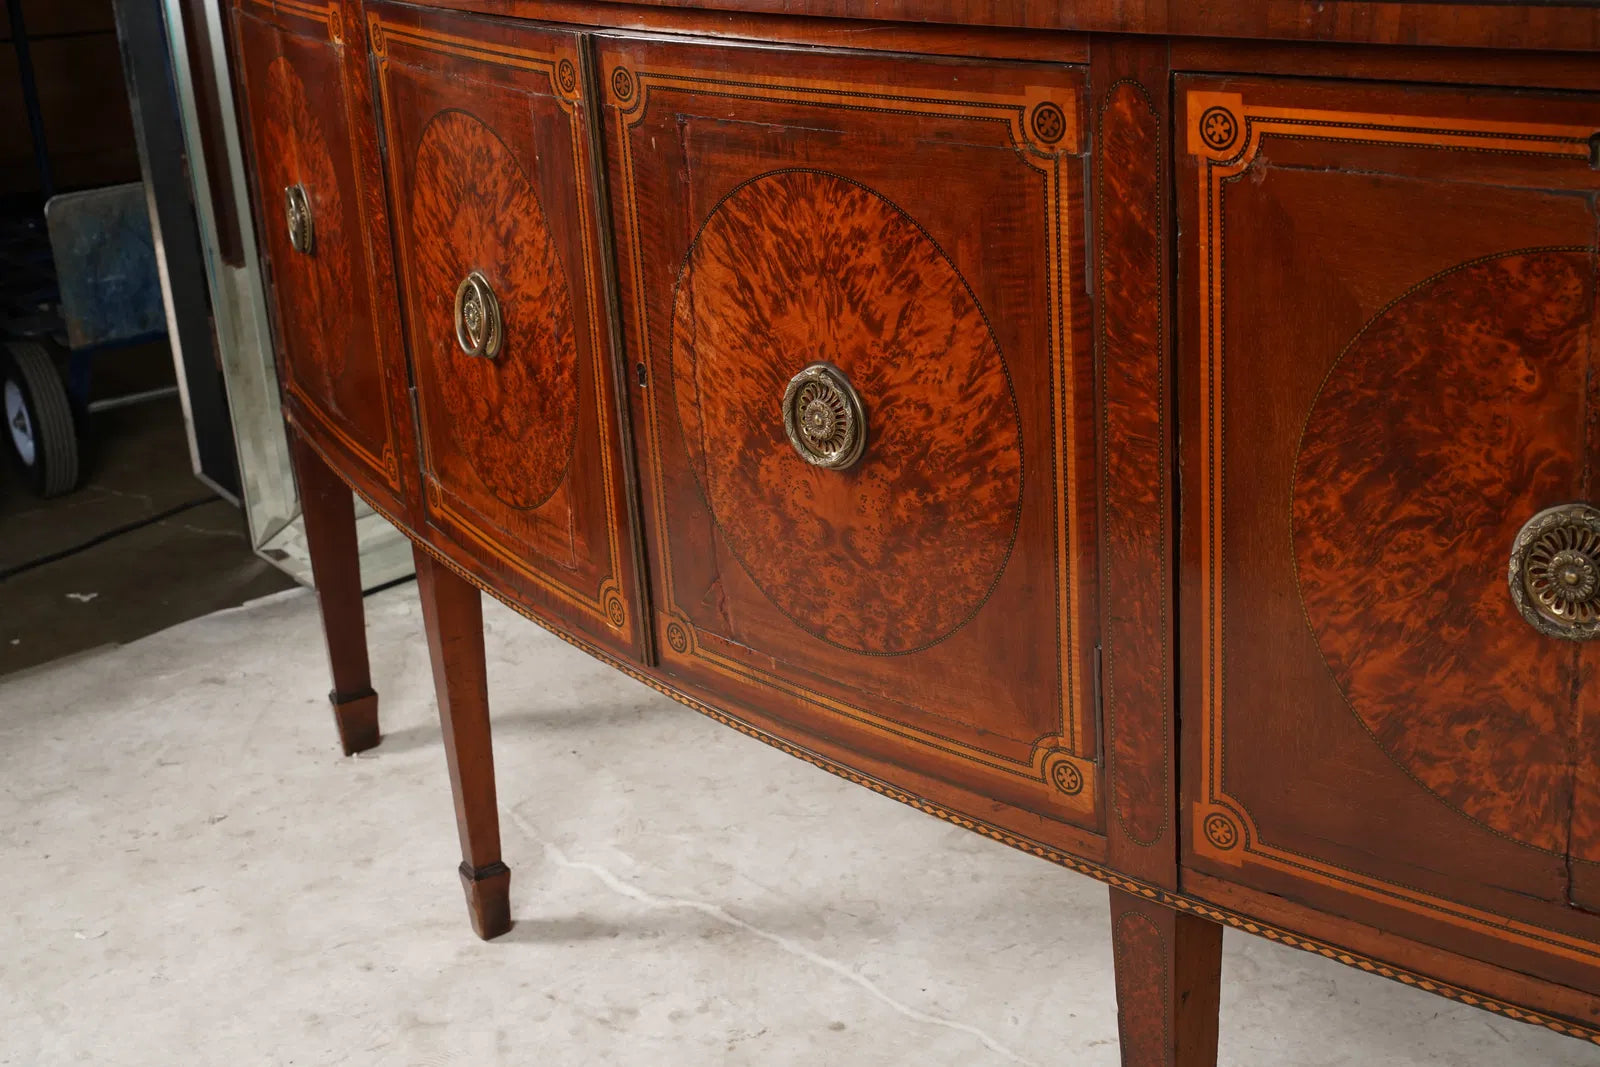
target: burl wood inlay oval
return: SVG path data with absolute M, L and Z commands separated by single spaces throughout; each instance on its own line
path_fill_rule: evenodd
M 338 180 L 321 120 L 309 102 L 303 81 L 288 60 L 280 56 L 267 67 L 262 137 L 265 145 L 261 193 L 267 208 L 263 225 L 275 227 L 274 246 L 281 235 L 281 254 L 274 256 L 273 267 L 291 298 L 280 302 L 284 314 L 308 319 L 295 332 L 296 373 L 325 400 L 336 400 L 336 388 L 345 373 L 351 348 L 339 331 L 327 329 L 317 317 L 317 309 L 335 308 L 352 297 L 344 210 Z M 314 226 L 313 254 L 308 255 L 293 251 L 288 241 L 283 189 L 297 182 L 305 188 Z M 338 322 L 337 316 L 329 314 L 328 322 Z
M 1393 303 L 1363 329 L 1331 370 L 1309 414 L 1296 464 L 1292 507 L 1295 557 L 1306 616 L 1334 679 L 1372 736 L 1412 778 L 1462 813 L 1503 835 L 1552 852 L 1565 851 L 1580 727 L 1573 706 L 1578 661 L 1570 644 L 1538 634 L 1520 618 L 1507 593 L 1505 573 L 1513 539 L 1523 522 L 1543 508 L 1571 497 L 1581 456 L 1581 394 L 1594 315 L 1594 257 L 1581 250 L 1533 250 L 1476 261 L 1436 277 Z
M 564 276 L 538 195 L 510 149 L 480 120 L 460 111 L 444 111 L 432 119 L 420 139 L 415 159 L 412 210 L 415 304 L 421 341 L 426 345 L 429 398 L 443 404 L 454 430 L 451 446 L 465 453 L 485 487 L 509 507 L 535 509 L 553 494 L 565 477 L 575 439 L 578 409 L 578 360 L 572 303 Z M 497 296 L 503 318 L 502 351 L 493 359 L 469 356 L 460 349 L 455 338 L 454 300 L 460 282 L 474 269 L 483 273 Z
M 731 551 L 768 598 L 799 627 L 838 647 L 870 654 L 904 654 L 941 641 L 975 615 L 999 578 L 1011 550 L 1020 511 L 1023 458 L 1018 406 L 1001 352 L 976 298 L 942 249 L 906 213 L 882 196 L 836 174 L 785 170 L 754 178 L 726 197 L 705 223 L 683 265 L 675 300 L 672 359 L 676 406 L 695 475 Z M 798 457 L 785 435 L 781 403 L 790 376 L 816 360 L 842 369 L 863 400 L 868 431 L 865 453 L 848 471 L 816 468 Z

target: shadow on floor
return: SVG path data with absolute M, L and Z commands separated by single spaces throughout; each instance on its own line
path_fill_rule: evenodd
M 497 737 L 527 731 L 550 732 L 593 732 L 603 735 L 610 728 L 632 725 L 653 709 L 651 704 L 624 704 L 602 709 L 579 707 L 557 711 L 514 711 L 494 714 L 493 727 Z M 442 744 L 438 722 L 431 721 L 424 724 L 384 732 L 377 756 L 388 756 Z
M 292 581 L 252 552 L 242 512 L 193 476 L 180 402 L 174 397 L 103 412 L 96 416 L 83 486 L 73 493 L 50 500 L 36 499 L 11 465 L 9 455 L 0 456 L 0 676 L 106 644 L 128 642 L 176 623 L 293 586 Z M 170 358 L 164 342 L 108 357 L 95 373 L 96 394 L 113 395 L 158 386 L 173 379 Z

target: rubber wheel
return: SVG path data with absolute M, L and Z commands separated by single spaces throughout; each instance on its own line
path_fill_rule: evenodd
M 35 493 L 48 499 L 74 490 L 79 479 L 79 454 L 77 434 L 68 394 L 49 350 L 35 342 L 17 341 L 5 345 L 7 358 L 0 360 L 0 406 L 5 422 L 5 436 L 11 452 Z

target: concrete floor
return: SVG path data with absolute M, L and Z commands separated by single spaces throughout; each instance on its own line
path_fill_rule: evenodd
M 174 397 L 97 413 L 84 450 L 84 481 L 74 493 L 46 501 L 32 496 L 0 446 L 0 676 L 98 646 L 129 641 L 186 620 L 294 585 L 293 581 L 253 553 L 242 512 L 198 481 L 192 473 L 180 401 Z M 98 356 L 94 373 L 95 396 L 117 396 L 172 383 L 174 370 L 165 341 Z
M 513 933 L 487 945 L 470 935 L 454 868 L 459 857 L 413 586 L 369 598 L 373 659 L 388 738 L 368 757 L 340 758 L 323 694 L 328 687 L 313 598 L 297 590 L 0 681 L 0 1064 L 201 1064 L 1116 1064 L 1117 1053 L 1105 887 L 852 786 L 705 719 L 600 665 L 490 602 L 486 611 L 506 859 L 512 868 Z M 1223 1064 L 1491 1067 L 1600 1064 L 1600 1050 L 1229 931 L 1224 975 Z

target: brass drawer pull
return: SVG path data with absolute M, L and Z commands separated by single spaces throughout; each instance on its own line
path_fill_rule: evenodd
M 308 255 L 312 253 L 314 246 L 314 224 L 308 196 L 303 184 L 296 183 L 284 189 L 286 220 L 291 247 L 297 252 Z
M 789 381 L 783 399 L 783 414 L 786 433 L 795 450 L 807 462 L 827 469 L 845 469 L 854 464 L 864 452 L 867 434 L 865 413 L 859 396 L 842 371 L 827 362 L 809 364 Z
M 1543 634 L 1579 642 L 1600 637 L 1600 510 L 1581 503 L 1548 508 L 1533 517 L 1516 536 L 1510 563 L 1509 580 L 1512 599 L 1525 620 Z
M 498 355 L 502 345 L 502 319 L 500 305 L 488 281 L 481 272 L 474 270 L 465 277 L 458 287 L 455 298 L 454 317 L 456 340 L 466 355 L 491 359 Z

